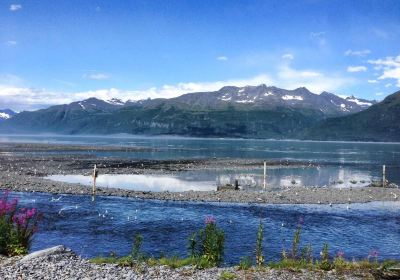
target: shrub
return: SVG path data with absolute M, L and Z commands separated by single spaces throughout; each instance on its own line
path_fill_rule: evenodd
M 329 270 L 332 268 L 329 259 L 329 248 L 327 243 L 324 243 L 323 248 L 321 252 L 321 262 L 319 263 L 319 267 L 320 269 L 328 271 Z
M 258 266 L 262 266 L 264 263 L 263 249 L 262 244 L 264 236 L 263 229 L 263 225 L 261 219 L 260 220 L 260 221 L 257 234 L 256 249 L 256 265 Z
M 10 203 L 8 197 L 9 192 L 5 191 L 0 200 L 0 254 L 7 255 L 19 255 L 26 254 L 30 247 L 33 236 L 37 229 L 39 217 L 35 208 L 29 209 L 24 208 L 20 209 L 17 208 L 18 200 L 14 199 Z
M 296 228 L 292 244 L 291 258 L 295 260 L 296 259 L 298 258 L 299 244 L 300 244 L 301 232 L 303 222 L 303 218 L 300 218 Z
M 143 255 L 141 252 L 141 248 L 143 241 L 143 236 L 139 234 L 136 234 L 135 237 L 134 244 L 132 249 L 131 256 L 132 260 L 134 260 L 138 261 L 142 259 L 143 259 Z
M 189 253 L 192 258 L 198 259 L 198 266 L 202 267 L 206 267 L 217 266 L 221 264 L 223 260 L 224 248 L 224 243 L 225 239 L 223 231 L 217 227 L 215 218 L 212 216 L 207 216 L 205 220 L 205 228 L 199 230 L 198 233 L 193 234 L 189 239 Z

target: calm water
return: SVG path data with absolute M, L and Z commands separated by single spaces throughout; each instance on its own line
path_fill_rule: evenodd
M 135 159 L 151 159 L 220 158 L 233 158 L 304 161 L 321 164 L 320 168 L 287 169 L 268 170 L 269 182 L 275 186 L 291 184 L 294 178 L 297 185 L 312 185 L 316 186 L 337 185 L 337 181 L 343 181 L 345 186 L 353 185 L 352 181 L 357 181 L 357 186 L 364 185 L 361 181 L 380 180 L 382 171 L 382 165 L 386 164 L 387 178 L 392 182 L 400 184 L 400 143 L 373 143 L 290 141 L 234 139 L 212 139 L 165 137 L 123 136 L 9 136 L 0 135 L 0 142 L 28 142 L 97 145 L 117 145 L 145 147 L 156 149 L 151 151 L 131 152 L 118 152 L 90 151 L 72 152 L 76 154 L 82 154 L 95 155 L 101 157 L 113 157 Z M 247 171 L 241 174 L 236 171 L 218 172 L 206 171 L 200 171 L 179 176 L 192 176 L 192 181 L 223 182 L 227 179 L 222 176 L 228 176 L 230 181 L 237 177 L 251 175 L 247 180 L 260 182 L 262 173 L 261 169 Z M 34 157 L 42 154 L 35 153 Z
M 265 252 L 267 260 L 278 259 L 283 248 L 290 248 L 293 234 L 299 218 L 304 218 L 302 237 L 302 245 L 313 244 L 314 255 L 318 256 L 324 242 L 330 243 L 331 255 L 342 249 L 347 258 L 365 258 L 372 250 L 378 250 L 380 258 L 391 258 L 400 259 L 400 202 L 382 203 L 352 204 L 350 210 L 345 209 L 347 205 L 335 205 L 331 207 L 323 205 L 270 205 L 266 206 L 246 205 L 146 201 L 122 198 L 98 197 L 94 204 L 89 196 L 72 196 L 66 195 L 53 197 L 49 194 L 37 194 L 15 193 L 23 207 L 37 207 L 44 215 L 40 229 L 33 242 L 32 251 L 63 243 L 85 257 L 93 257 L 101 254 L 108 255 L 112 250 L 121 256 L 130 252 L 134 235 L 140 232 L 144 237 L 144 252 L 156 256 L 163 252 L 172 255 L 186 256 L 187 239 L 191 233 L 202 226 L 205 215 L 214 215 L 219 226 L 224 229 L 226 236 L 226 264 L 237 263 L 243 255 L 253 256 L 257 227 L 261 216 L 265 224 Z

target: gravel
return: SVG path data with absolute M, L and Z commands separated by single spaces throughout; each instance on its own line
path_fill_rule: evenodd
M 327 272 L 323 271 L 311 271 L 305 270 L 297 271 L 270 269 L 241 271 L 234 267 L 220 268 L 215 268 L 200 270 L 190 266 L 177 269 L 172 269 L 166 266 L 150 266 L 143 264 L 136 267 L 124 267 L 112 264 L 94 264 L 85 259 L 82 259 L 69 249 L 65 248 L 62 250 L 53 250 L 51 253 L 31 258 L 27 261 L 21 262 L 21 257 L 8 258 L 0 257 L 0 279 L 8 280 L 21 279 L 49 279 L 53 280 L 62 279 L 161 279 L 159 280 L 168 279 L 221 279 L 221 273 L 228 271 L 235 274 L 237 279 L 279 279 L 285 280 L 300 279 L 298 280 L 313 279 L 373 279 L 372 275 L 367 272 L 353 272 L 345 274 L 340 274 L 334 271 Z

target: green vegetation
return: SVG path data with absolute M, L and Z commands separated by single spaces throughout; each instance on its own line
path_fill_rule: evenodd
M 217 227 L 216 221 L 214 217 L 208 216 L 205 221 L 205 228 L 198 231 L 198 233 L 193 234 L 189 240 L 189 253 L 191 258 L 197 259 L 197 265 L 204 268 L 207 267 L 219 266 L 223 262 L 224 246 L 225 239 L 223 231 Z
M 286 269 L 296 271 L 303 269 L 319 271 L 322 270 L 327 271 L 334 270 L 340 273 L 351 271 L 384 271 L 392 266 L 398 265 L 399 261 L 388 260 L 381 263 L 378 260 L 378 252 L 374 251 L 370 252 L 367 258 L 359 261 L 346 261 L 343 251 L 338 251 L 334 257 L 330 256 L 329 247 L 326 243 L 322 246 L 319 259 L 313 259 L 313 249 L 311 244 L 302 247 L 301 241 L 302 231 L 304 220 L 300 218 L 295 229 L 292 242 L 292 247 L 289 252 L 283 251 L 281 260 L 273 262 L 265 263 L 264 250 L 263 251 L 264 227 L 261 219 L 259 224 L 256 239 L 256 247 L 255 251 L 256 267 L 252 267 L 252 257 L 242 257 L 237 267 L 238 270 L 251 271 L 255 269 L 260 270 L 267 268 L 282 269 Z M 206 217 L 205 227 L 190 236 L 188 240 L 189 244 L 188 248 L 189 256 L 185 258 L 177 256 L 168 257 L 164 256 L 157 258 L 152 257 L 146 258 L 144 253 L 140 252 L 143 241 L 142 235 L 135 235 L 134 243 L 131 254 L 123 257 L 117 257 L 114 253 L 109 257 L 98 257 L 90 260 L 93 263 L 111 263 L 126 266 L 140 267 L 140 265 L 145 263 L 150 266 L 165 265 L 175 269 L 186 266 L 193 266 L 200 269 L 219 266 L 223 260 L 225 235 L 223 231 L 217 227 L 216 222 L 213 216 Z M 220 274 L 219 279 L 235 279 L 239 277 L 234 272 L 224 271 Z
M 0 255 L 6 255 L 11 256 L 27 254 L 30 247 L 32 239 L 37 229 L 39 217 L 35 208 L 29 209 L 21 208 L 23 209 L 18 209 L 18 201 L 16 198 L 10 202 L 8 198 L 9 192 L 7 191 L 0 196 Z
M 262 220 L 260 218 L 260 221 L 257 234 L 256 247 L 256 265 L 258 266 L 262 266 L 264 263 L 263 247 L 262 244 L 264 236 Z
M 235 273 L 228 271 L 223 271 L 220 275 L 219 279 L 222 280 L 232 280 L 237 278 L 237 275 Z
M 239 264 L 239 269 L 242 270 L 247 270 L 251 268 L 252 264 L 251 258 L 249 257 L 242 257 Z

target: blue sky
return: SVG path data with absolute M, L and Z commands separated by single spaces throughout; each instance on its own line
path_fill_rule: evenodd
M 379 100 L 400 89 L 400 1 L 320 1 L 316 0 L 298 1 L 166 1 L 72 1 L 0 1 L 0 107 L 10 107 L 16 110 L 29 110 L 72 101 L 94 96 L 105 99 L 113 97 L 124 99 L 136 99 L 174 96 L 193 91 L 215 90 L 225 85 L 254 85 L 263 83 L 289 89 L 305 86 L 317 94 L 324 90 L 339 94 Z

